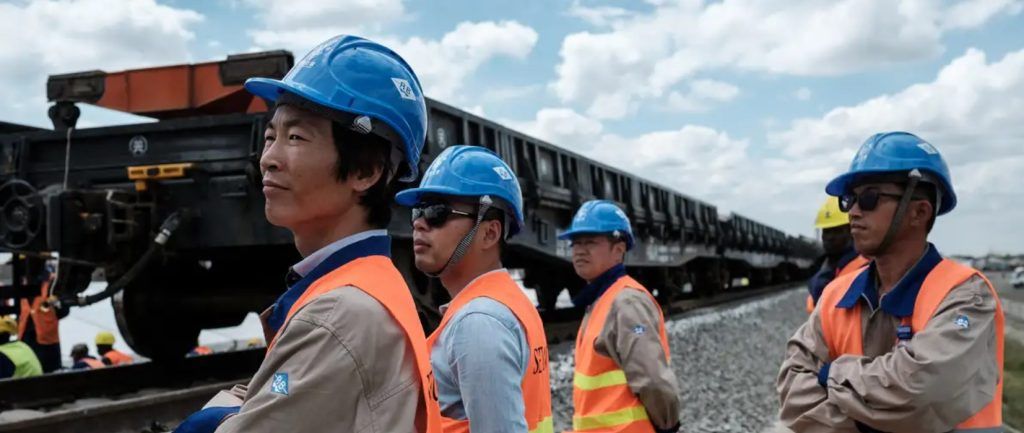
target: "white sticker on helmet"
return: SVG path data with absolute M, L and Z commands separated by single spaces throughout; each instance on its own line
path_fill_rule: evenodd
M 917 145 L 920 149 L 931 155 L 934 155 L 939 153 L 930 143 L 926 142 L 922 142 Z
M 417 100 L 417 97 L 413 89 L 407 80 L 399 78 L 392 78 L 392 80 L 401 97 L 404 99 L 413 100 Z
M 503 180 L 507 181 L 513 179 L 513 177 L 509 171 L 505 167 L 501 166 L 495 166 L 491 168 L 498 174 L 498 176 Z

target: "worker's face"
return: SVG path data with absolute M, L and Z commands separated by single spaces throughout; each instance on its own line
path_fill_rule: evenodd
M 626 243 L 622 241 L 616 241 L 603 234 L 592 235 L 580 234 L 572 237 L 571 243 L 572 247 L 572 262 L 575 272 L 585 281 L 590 282 L 612 267 L 622 262 L 626 249 Z
M 852 242 L 849 223 L 841 226 L 823 229 L 821 235 L 822 242 L 826 255 L 831 256 L 837 256 L 844 253 Z
M 853 193 L 859 196 L 870 189 L 880 193 L 874 209 L 870 210 L 863 210 L 859 200 L 848 212 L 850 219 L 850 233 L 857 251 L 863 255 L 872 256 L 877 252 L 888 230 L 899 203 L 897 197 L 903 193 L 903 188 L 895 184 L 889 183 L 867 183 L 853 188 Z
M 277 108 L 264 133 L 265 147 L 259 163 L 263 177 L 263 192 L 266 198 L 265 213 L 269 223 L 298 232 L 326 230 L 337 225 L 339 219 L 348 214 L 358 202 L 359 195 L 368 189 L 379 177 L 379 172 L 371 178 L 352 175 L 342 181 L 338 179 L 338 166 L 339 156 L 335 146 L 331 123 L 328 119 L 289 105 L 284 105 Z
M 455 201 L 450 198 L 435 196 L 428 196 L 416 207 L 421 215 L 412 221 L 413 235 L 413 246 L 415 266 L 421 271 L 432 274 L 440 272 L 454 253 L 457 246 L 470 231 L 476 222 L 478 206 L 467 201 Z M 455 267 L 465 266 L 487 254 L 500 253 L 499 244 L 503 235 L 501 222 L 494 220 L 482 221 L 466 251 Z

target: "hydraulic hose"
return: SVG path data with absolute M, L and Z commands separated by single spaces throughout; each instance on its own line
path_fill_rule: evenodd
M 111 297 L 132 282 L 164 248 L 170 238 L 179 225 L 181 219 L 178 213 L 174 212 L 164 220 L 157 234 L 147 249 L 139 260 L 135 262 L 131 268 L 115 282 L 108 285 L 103 291 L 91 295 L 79 294 L 74 298 L 60 299 L 59 305 L 87 306 Z

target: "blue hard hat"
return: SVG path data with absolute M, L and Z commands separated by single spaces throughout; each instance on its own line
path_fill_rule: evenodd
M 249 78 L 244 85 L 249 92 L 272 102 L 277 102 L 283 95 L 290 94 L 321 107 L 357 116 L 367 116 L 373 121 L 384 123 L 377 129 L 390 129 L 396 137 L 391 144 L 403 152 L 409 171 L 401 180 L 406 181 L 414 180 L 418 174 L 418 163 L 426 135 L 427 112 L 419 81 L 411 67 L 397 54 L 383 45 L 355 36 L 339 35 L 317 46 L 292 68 L 282 80 L 263 78 Z
M 419 187 L 407 189 L 398 193 L 395 199 L 398 204 L 410 207 L 420 203 L 423 195 L 435 194 L 448 196 L 471 197 L 488 196 L 499 199 L 513 209 L 505 209 L 513 214 L 515 220 L 508 229 L 509 237 L 519 232 L 524 223 L 522 193 L 517 177 L 508 165 L 496 154 L 490 150 L 479 146 L 455 145 L 447 148 L 433 161 L 425 172 Z
M 938 150 L 934 146 L 913 134 L 905 132 L 888 132 L 873 135 L 864 142 L 853 160 L 848 171 L 832 180 L 826 185 L 826 193 L 833 196 L 839 196 L 849 191 L 858 179 L 866 176 L 905 173 L 917 169 L 940 189 L 941 197 L 937 214 L 941 215 L 949 212 L 956 206 L 957 200 L 952 184 L 948 167 Z
M 625 238 L 628 250 L 632 249 L 634 242 L 634 238 L 629 220 L 625 212 L 612 202 L 605 200 L 591 200 L 584 203 L 576 213 L 569 229 L 559 235 L 559 239 L 565 240 L 579 234 L 609 234 L 621 236 Z

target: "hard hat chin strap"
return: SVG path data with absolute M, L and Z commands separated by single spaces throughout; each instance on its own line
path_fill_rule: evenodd
M 917 185 L 923 176 L 918 169 L 913 169 L 908 174 L 909 180 L 887 231 L 875 254 L 878 255 L 885 253 L 891 245 L 906 213 L 914 191 Z
M 480 196 L 478 209 L 475 224 L 471 229 L 461 240 L 443 267 L 435 273 L 425 273 L 431 277 L 438 278 L 446 272 L 451 267 L 462 259 L 466 253 L 486 213 L 492 207 L 493 202 L 489 195 Z

